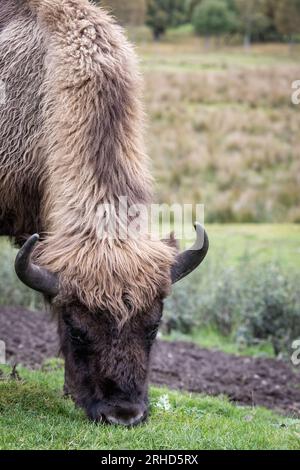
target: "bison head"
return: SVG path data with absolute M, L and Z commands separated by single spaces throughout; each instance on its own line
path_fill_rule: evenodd
M 61 305 L 57 308 L 61 349 L 65 359 L 65 388 L 77 404 L 82 407 L 93 421 L 104 421 L 112 424 L 135 425 L 145 420 L 148 412 L 148 378 L 150 351 L 157 334 L 163 310 L 163 296 L 155 299 L 150 309 L 146 312 L 140 312 L 128 319 L 121 329 L 109 311 L 89 312 L 80 302 Z M 31 288 L 41 292 L 55 305 L 52 301 L 59 293 L 59 280 L 57 276 L 34 264 L 31 260 L 31 253 L 40 236 L 32 235 L 18 253 L 15 266 L 17 274 L 21 281 Z M 208 250 L 208 238 L 200 224 L 196 224 L 197 241 L 192 248 L 177 255 L 175 262 L 171 270 L 171 281 L 175 283 L 189 274 L 203 261 Z

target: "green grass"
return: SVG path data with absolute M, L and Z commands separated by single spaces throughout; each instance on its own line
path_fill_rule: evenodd
M 147 71 L 149 69 L 161 70 L 162 72 L 171 71 L 188 71 L 192 72 L 205 69 L 218 70 L 237 68 L 263 68 L 274 67 L 284 64 L 294 64 L 299 60 L 300 52 L 300 46 L 295 48 L 294 54 L 289 54 L 287 45 L 281 45 L 253 46 L 251 50 L 246 53 L 242 47 L 228 47 L 205 49 L 203 40 L 196 38 L 190 38 L 188 28 L 182 28 L 184 37 L 178 34 L 179 30 L 171 30 L 166 37 L 161 43 L 148 42 L 149 38 L 145 36 L 147 42 L 141 41 L 139 35 L 131 35 L 131 39 L 138 41 L 138 50 L 143 68 Z
M 162 54 L 154 56 L 148 52 L 144 52 L 142 56 L 142 67 L 145 71 L 149 70 L 160 70 L 164 72 L 170 71 L 174 71 L 178 72 L 182 71 L 187 72 L 192 72 L 204 70 L 222 70 L 240 66 L 252 68 L 265 68 L 268 66 L 275 66 L 279 62 L 271 56 L 263 57 L 252 55 L 254 56 L 248 56 L 236 54 L 224 54 L 212 53 L 208 56 L 200 56 L 196 54 L 178 54 L 174 57 L 168 57 Z M 287 64 L 294 63 L 294 61 L 286 57 L 285 61 Z
M 21 368 L 22 381 L 0 380 L 0 449 L 99 449 L 103 450 L 126 449 L 145 449 L 149 450 L 172 449 L 300 449 L 300 420 L 283 417 L 262 408 L 251 408 L 235 406 L 222 397 L 216 398 L 171 392 L 165 389 L 152 388 L 151 393 L 151 416 L 147 424 L 131 429 L 102 425 L 96 425 L 87 421 L 82 411 L 76 409 L 71 401 L 62 398 L 61 392 L 63 380 L 63 370 L 57 370 L 50 372 L 31 372 Z M 171 406 L 171 410 L 161 409 L 157 405 L 163 395 L 167 395 Z
M 163 338 L 168 341 L 191 341 L 204 348 L 220 350 L 226 353 L 244 356 L 263 357 L 274 357 L 274 353 L 272 345 L 266 341 L 254 346 L 246 346 L 238 344 L 235 338 L 231 336 L 227 337 L 223 336 L 215 329 L 211 327 L 205 327 L 194 331 L 190 334 L 183 334 L 174 330 L 170 335 L 164 335 Z
M 300 267 L 300 224 L 204 224 L 210 240 L 210 249 L 208 255 L 211 263 L 217 262 L 222 259 L 223 266 L 234 266 L 243 261 L 248 261 L 253 264 L 270 263 L 277 263 L 284 268 L 289 269 L 295 269 Z M 175 233 L 181 233 L 180 227 L 173 226 Z M 181 246 L 188 245 L 184 240 Z M 205 269 L 205 265 L 201 269 Z
M 210 257 L 222 257 L 225 263 L 229 265 L 237 263 L 245 258 L 254 263 L 258 262 L 265 263 L 275 262 L 287 269 L 299 268 L 300 264 L 300 225 L 292 224 L 229 224 L 221 225 L 213 224 L 205 226 L 210 238 Z

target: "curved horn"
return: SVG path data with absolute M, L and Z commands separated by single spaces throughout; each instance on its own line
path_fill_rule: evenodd
M 201 264 L 205 257 L 208 251 L 209 246 L 209 242 L 208 237 L 203 227 L 197 221 L 194 226 L 197 234 L 197 239 L 193 247 L 177 255 L 174 265 L 172 266 L 171 273 L 172 282 L 173 284 L 182 279 L 193 271 Z
M 29 238 L 18 252 L 15 262 L 15 270 L 18 277 L 23 283 L 29 287 L 46 295 L 53 297 L 58 294 L 58 276 L 44 269 L 37 266 L 31 262 L 31 255 L 34 247 L 40 238 L 38 234 L 34 234 Z

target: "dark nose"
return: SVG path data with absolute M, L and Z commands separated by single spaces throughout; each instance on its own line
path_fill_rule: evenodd
M 130 404 L 125 405 L 110 407 L 105 411 L 104 415 L 107 422 L 111 424 L 117 425 L 130 426 L 134 426 L 142 422 L 146 417 L 147 410 L 145 405 L 141 404 L 136 405 Z
M 139 404 L 123 403 L 119 405 L 112 405 L 102 404 L 98 402 L 97 404 L 93 404 L 88 413 L 89 417 L 94 421 L 98 421 L 99 422 L 104 421 L 110 424 L 116 425 L 129 426 L 134 426 L 141 423 L 146 419 L 147 415 L 147 406 L 143 403 Z

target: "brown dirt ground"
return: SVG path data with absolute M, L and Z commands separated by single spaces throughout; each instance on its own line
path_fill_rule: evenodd
M 244 405 L 260 405 L 279 410 L 295 416 L 300 416 L 300 370 L 293 370 L 288 363 L 276 359 L 241 357 L 226 354 L 222 352 L 203 349 L 193 344 L 180 342 L 175 343 L 158 341 L 154 348 L 152 361 L 151 376 L 151 382 L 158 385 L 166 385 L 172 388 L 213 395 L 225 394 L 232 400 Z M 8 362 L 12 364 L 17 363 L 32 367 L 39 367 L 45 359 L 56 356 L 59 350 L 55 322 L 51 321 L 50 316 L 44 313 L 37 313 L 28 311 L 21 308 L 0 308 L 0 339 L 6 341 L 7 356 Z

